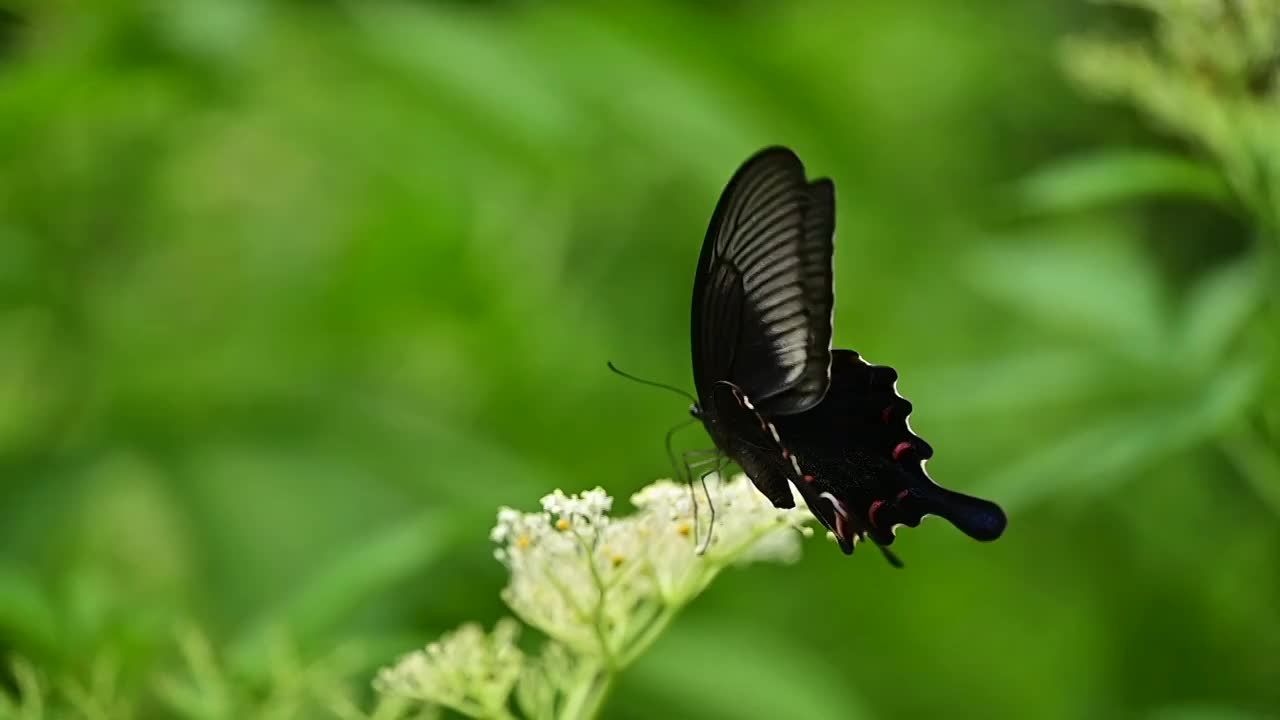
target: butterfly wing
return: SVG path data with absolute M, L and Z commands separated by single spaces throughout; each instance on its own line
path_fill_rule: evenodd
M 779 462 L 778 441 L 773 436 L 770 424 L 751 407 L 745 395 L 735 387 L 723 383 L 712 386 L 712 410 L 720 427 L 725 429 L 725 450 L 742 469 L 760 492 L 777 508 L 790 508 L 795 506 L 787 466 Z
M 692 317 L 693 366 L 699 399 L 706 406 L 715 383 L 726 380 L 741 389 L 759 411 L 767 415 L 799 413 L 820 403 L 829 385 L 831 337 L 834 188 L 829 179 L 807 181 L 802 163 L 790 150 L 774 146 L 755 154 L 735 173 L 718 202 L 703 245 L 695 278 Z
M 890 367 L 870 365 L 854 351 L 838 350 L 833 352 L 832 378 L 828 392 L 820 405 L 800 415 L 773 419 L 786 454 L 795 456 L 803 474 L 795 484 L 813 512 L 835 534 L 845 552 L 851 552 L 857 538 L 864 533 L 881 546 L 891 545 L 897 525 L 918 526 L 925 514 L 939 515 L 969 536 L 979 540 L 994 540 L 1001 535 L 1007 523 L 1003 510 L 994 503 L 943 488 L 932 481 L 923 466 L 933 453 L 931 446 L 911 430 L 908 419 L 912 404 L 896 392 L 897 373 Z

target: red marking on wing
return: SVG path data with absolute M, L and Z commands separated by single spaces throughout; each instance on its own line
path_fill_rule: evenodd
M 886 406 L 882 411 L 881 415 L 881 419 L 883 423 L 890 423 L 891 415 L 893 408 L 892 406 Z
M 899 503 L 905 499 L 906 497 L 910 495 L 910 490 L 908 489 L 900 492 L 897 496 L 897 500 Z
M 791 454 L 789 450 L 788 449 L 784 447 L 782 450 L 782 454 L 785 460 L 786 459 L 790 459 Z
M 898 460 L 902 454 L 912 448 L 911 443 L 907 441 L 903 441 L 898 444 L 895 447 L 892 454 L 894 460 Z
M 868 517 L 870 524 L 874 527 L 878 527 L 875 517 L 877 512 L 884 503 L 882 500 L 875 500 L 870 506 L 868 512 Z
M 807 482 L 814 482 L 816 478 L 812 475 L 806 474 L 807 475 L 803 475 L 803 480 Z

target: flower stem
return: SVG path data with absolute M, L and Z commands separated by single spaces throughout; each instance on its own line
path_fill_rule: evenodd
M 605 613 L 607 598 L 609 589 L 601 576 L 594 560 L 594 544 L 589 544 L 575 528 L 574 534 L 583 548 L 587 564 L 592 580 L 597 592 L 596 602 L 592 615 L 592 626 L 598 641 L 601 654 L 609 671 L 614 671 L 618 669 L 610 642 Z
M 636 638 L 622 654 L 618 662 L 619 666 L 624 668 L 650 647 L 671 623 L 682 608 L 684 604 L 669 604 L 664 607 Z
M 587 667 L 583 673 L 580 683 L 569 697 L 560 715 L 558 720 L 591 720 L 597 716 L 602 708 L 612 687 L 616 674 L 600 664 Z

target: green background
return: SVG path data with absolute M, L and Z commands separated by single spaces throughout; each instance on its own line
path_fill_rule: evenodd
M 1245 202 L 1195 140 L 1070 82 L 1062 43 L 1084 31 L 1145 37 L 1152 19 L 1141 12 L 1087 4 L 934 1 L 650 4 L 617 11 L 575 3 L 183 2 L 26 3 L 1 25 L 0 96 L 0 654 L 25 657 L 48 678 L 91 678 L 106 657 L 138 717 L 169 716 L 149 688 L 179 668 L 174 628 L 200 627 L 251 699 L 261 690 L 271 637 L 284 634 L 302 659 L 354 642 L 360 651 L 343 675 L 361 689 L 374 669 L 463 621 L 500 618 L 504 573 L 485 537 L 500 503 L 531 510 L 544 492 L 603 486 L 619 499 L 669 471 L 661 435 L 687 414 L 686 401 L 609 375 L 604 362 L 691 389 L 687 324 L 692 274 L 707 219 L 723 184 L 742 159 L 766 144 L 786 144 L 838 188 L 835 343 L 898 369 L 915 430 L 936 448 L 929 470 L 940 483 L 1002 502 L 1010 528 L 996 544 L 973 543 L 937 519 L 899 535 L 900 572 L 866 549 L 847 559 L 829 541 L 809 541 L 802 563 L 726 573 L 621 682 L 605 714 L 611 718 L 1272 717 L 1280 710 L 1280 422 L 1274 323 L 1266 319 L 1276 244 L 1265 211 Z M 1280 103 L 1265 86 L 1257 103 Z

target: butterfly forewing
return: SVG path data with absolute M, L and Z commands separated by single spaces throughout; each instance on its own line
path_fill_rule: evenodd
M 748 160 L 733 177 L 717 205 L 703 246 L 695 282 L 692 324 L 693 359 L 699 398 L 706 401 L 715 382 L 728 382 L 741 389 L 761 412 L 769 414 L 798 413 L 817 405 L 829 384 L 831 332 L 834 193 L 830 180 L 807 181 L 802 163 L 790 150 L 770 147 Z

